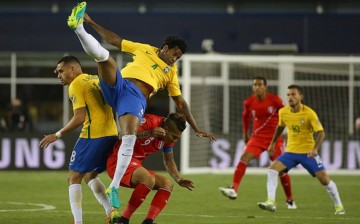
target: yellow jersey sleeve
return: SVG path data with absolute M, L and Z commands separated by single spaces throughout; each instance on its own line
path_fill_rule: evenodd
M 80 108 L 87 106 L 86 105 L 83 92 L 82 92 L 83 90 L 80 86 L 79 82 L 76 81 L 76 78 L 70 85 L 68 91 L 70 101 L 72 102 L 73 110 Z
M 298 112 L 294 113 L 290 111 L 290 106 L 287 106 L 279 110 L 279 126 L 286 126 L 288 130 L 287 132 L 288 138 L 287 136 L 286 152 L 299 153 L 307 153 L 313 148 L 315 143 L 313 133 L 324 130 L 318 118 L 317 114 L 310 108 L 305 105 L 302 105 L 302 109 Z
M 73 110 L 85 107 L 86 111 L 86 115 L 85 119 L 80 136 L 82 138 L 96 138 L 110 136 L 117 136 L 117 129 L 111 107 L 104 101 L 101 91 L 98 77 L 94 75 L 82 74 L 73 80 L 69 87 L 68 93 L 73 106 Z
M 130 41 L 123 39 L 121 47 L 122 51 L 129 53 L 133 56 L 133 61 L 127 64 L 121 71 L 122 77 L 125 78 L 134 78 L 142 81 L 148 84 L 153 87 L 153 91 L 151 95 L 155 94 L 159 89 L 167 88 L 170 96 L 176 96 L 181 95 L 181 91 L 177 74 L 177 66 L 175 65 L 170 66 L 168 65 L 158 57 L 159 49 L 150 45 Z
M 312 126 L 314 132 L 316 132 L 323 131 L 324 129 L 316 113 L 312 110 L 310 110 L 309 114 L 309 118 L 311 122 L 311 126 Z

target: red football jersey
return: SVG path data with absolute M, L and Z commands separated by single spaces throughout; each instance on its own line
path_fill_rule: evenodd
M 147 157 L 153 153 L 156 152 L 161 149 L 166 148 L 171 148 L 173 147 L 175 143 L 167 144 L 165 146 L 165 142 L 157 137 L 156 138 L 152 137 L 148 137 L 150 138 L 145 138 L 137 139 L 135 143 L 133 155 L 132 157 L 133 157 L 141 161 L 142 161 Z M 163 117 L 150 114 L 145 114 L 138 131 L 141 132 L 141 131 L 152 130 L 161 125 L 165 118 Z M 117 154 L 119 147 L 121 143 L 120 139 L 114 147 L 114 150 L 112 154 Z
M 244 100 L 244 110 L 242 114 L 243 126 L 243 131 L 247 134 L 250 126 L 251 117 L 252 118 L 253 124 L 252 136 L 255 137 L 270 139 L 271 140 L 273 136 L 279 120 L 278 115 L 278 110 L 284 106 L 281 98 L 271 93 L 267 93 L 264 99 L 260 100 L 253 95 Z

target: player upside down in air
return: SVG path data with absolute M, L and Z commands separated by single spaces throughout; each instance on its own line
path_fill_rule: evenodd
M 68 19 L 68 25 L 75 33 L 79 39 L 82 46 L 86 53 L 96 61 L 98 65 L 98 73 L 101 87 L 104 98 L 117 114 L 121 131 L 120 135 L 122 140 L 118 157 L 114 178 L 106 191 L 114 208 L 120 208 L 120 203 L 118 192 L 118 188 L 121 180 L 132 157 L 138 129 L 146 108 L 147 100 L 161 88 L 166 88 L 174 101 L 177 109 L 183 115 L 198 137 L 207 137 L 211 140 L 216 140 L 213 135 L 202 130 L 198 127 L 187 103 L 181 94 L 177 73 L 177 67 L 175 63 L 187 50 L 187 46 L 185 41 L 175 36 L 171 36 L 167 37 L 160 49 L 147 44 L 138 43 L 124 39 L 116 34 L 102 27 L 91 19 L 85 12 L 87 4 L 86 2 L 82 2 L 73 8 L 72 12 Z M 129 63 L 120 71 L 117 66 L 115 61 L 108 52 L 91 34 L 87 33 L 84 27 L 84 21 L 103 37 L 102 38 L 122 51 L 133 55 L 133 62 Z

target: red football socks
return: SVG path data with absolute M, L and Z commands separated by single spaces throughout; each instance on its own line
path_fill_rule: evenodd
M 148 186 L 142 183 L 141 183 L 137 186 L 136 186 L 133 192 L 125 209 L 122 214 L 122 216 L 128 219 L 129 219 L 136 210 L 143 202 L 144 201 L 151 190 Z
M 160 188 L 155 195 L 151 203 L 150 208 L 147 215 L 146 214 L 146 218 L 151 218 L 149 219 L 155 220 L 156 218 L 162 210 L 166 205 L 171 194 L 171 191 L 161 188 Z
M 237 166 L 233 176 L 233 180 L 232 187 L 234 188 L 235 192 L 238 192 L 238 190 L 240 183 L 242 179 L 245 174 L 245 172 L 247 167 L 247 163 L 243 161 L 239 161 L 238 165 Z
M 280 180 L 284 190 L 285 194 L 287 198 L 287 200 L 293 200 L 291 185 L 290 176 L 286 173 L 282 175 L 280 175 Z

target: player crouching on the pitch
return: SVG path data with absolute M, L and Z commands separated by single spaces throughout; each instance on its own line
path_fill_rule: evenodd
M 132 215 L 143 202 L 152 189 L 157 190 L 144 221 L 143 224 L 152 224 L 155 219 L 166 205 L 173 188 L 173 182 L 167 178 L 144 168 L 141 162 L 150 155 L 158 150 L 162 150 L 164 164 L 166 169 L 173 179 L 182 187 L 192 190 L 194 186 L 193 182 L 189 179 L 181 178 L 174 159 L 173 152 L 173 147 L 185 128 L 186 128 L 186 121 L 184 117 L 178 113 L 171 113 L 166 118 L 149 114 L 145 114 L 137 135 L 137 139 L 134 148 L 134 152 L 129 165 L 121 181 L 120 185 L 124 187 L 133 188 L 134 190 L 127 204 L 118 223 L 124 224 L 128 224 Z M 117 162 L 117 156 L 121 140 L 119 140 L 115 146 L 113 151 L 108 158 L 107 165 L 107 171 L 110 177 L 113 178 Z

